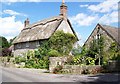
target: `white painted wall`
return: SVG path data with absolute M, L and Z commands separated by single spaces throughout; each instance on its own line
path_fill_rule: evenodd
M 57 30 L 62 30 L 66 33 L 69 33 L 74 34 L 70 27 L 70 26 L 66 20 L 63 20 L 61 24 L 59 26 Z

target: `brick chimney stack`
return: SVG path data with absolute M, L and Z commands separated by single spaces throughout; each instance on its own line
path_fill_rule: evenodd
M 29 25 L 29 19 L 27 18 L 24 23 L 24 27 L 27 27 L 25 26 Z
M 65 4 L 64 0 L 62 0 L 62 3 L 60 7 L 60 15 L 61 15 L 65 17 L 67 17 L 67 6 Z

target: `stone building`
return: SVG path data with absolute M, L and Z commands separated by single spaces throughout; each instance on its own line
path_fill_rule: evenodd
M 110 47 L 111 43 L 115 42 L 116 43 L 120 46 L 120 38 L 117 36 L 119 36 L 118 33 L 119 35 L 118 31 L 119 33 L 119 28 L 106 25 L 103 25 L 98 23 L 88 38 L 84 44 L 84 47 L 85 45 L 88 49 L 90 46 L 90 42 L 94 41 L 92 40 L 94 39 L 98 39 L 102 36 L 104 36 L 105 42 L 105 49 L 108 49 Z
M 40 21 L 32 24 L 29 24 L 29 20 L 28 17 L 26 21 L 25 19 L 24 26 L 23 30 L 20 33 L 15 39 L 13 42 L 14 48 L 14 56 L 22 55 L 22 53 L 24 53 L 28 51 L 28 50 L 32 50 L 38 48 L 40 46 L 41 42 L 45 41 L 43 40 L 48 40 L 54 33 L 55 32 L 59 30 L 63 30 L 66 33 L 70 33 L 76 36 L 77 37 L 74 30 L 73 29 L 71 24 L 68 18 L 67 17 L 67 7 L 64 2 L 65 1 L 63 1 L 60 7 L 60 15 L 58 16 L 53 17 L 46 19 Z

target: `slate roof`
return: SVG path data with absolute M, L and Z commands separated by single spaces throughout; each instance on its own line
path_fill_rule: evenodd
M 50 38 L 50 37 L 56 30 L 60 24 L 64 19 L 64 17 L 62 16 L 56 16 L 51 18 L 50 18 L 39 21 L 35 23 L 29 25 L 24 28 L 21 32 L 16 38 L 13 42 L 13 44 L 22 42 L 26 42 L 38 40 L 46 39 Z M 76 37 L 76 35 L 68 19 L 67 18 L 68 23 L 70 26 L 72 30 L 75 35 Z
M 118 36 L 119 32 L 117 27 L 110 26 L 108 25 L 104 25 L 100 24 L 103 29 L 109 34 L 109 37 L 110 35 L 112 39 L 113 38 L 116 42 L 120 44 L 119 40 L 120 42 L 120 40 L 119 36 L 118 38 L 119 34 Z
M 115 41 L 120 45 L 119 31 L 120 28 L 115 27 L 107 25 L 100 24 L 98 23 L 94 30 L 93 30 L 91 34 L 88 38 L 84 44 L 85 47 L 85 45 L 89 39 L 92 34 L 93 34 L 97 27 L 98 26 L 104 30 L 107 34 L 108 35 Z

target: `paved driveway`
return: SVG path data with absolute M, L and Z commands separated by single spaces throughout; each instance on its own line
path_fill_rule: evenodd
M 47 70 L 43 70 L 39 69 L 40 70 L 34 69 L 29 69 L 13 68 L 2 68 L 2 72 L 0 74 L 2 74 L 2 82 L 67 82 L 65 83 L 69 82 L 73 82 L 71 83 L 75 82 L 80 84 L 80 83 L 84 84 L 85 82 L 85 84 L 89 82 L 110 82 L 107 84 L 111 83 L 115 84 L 115 81 L 117 84 L 119 80 L 120 83 L 120 74 L 107 74 L 91 75 L 77 75 L 63 74 L 59 74 L 43 73 Z

